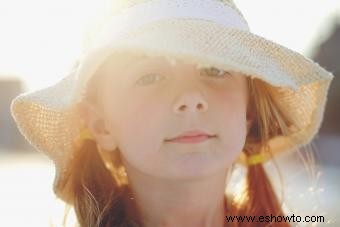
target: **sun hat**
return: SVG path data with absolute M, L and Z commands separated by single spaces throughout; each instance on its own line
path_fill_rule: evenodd
M 20 131 L 29 142 L 38 150 L 48 155 L 53 161 L 55 165 L 55 174 L 53 189 L 56 195 L 63 199 L 61 191 L 65 183 L 68 171 L 68 163 L 72 160 L 76 141 L 82 140 L 83 122 L 77 112 L 76 105 L 84 96 L 87 82 L 102 62 L 113 53 L 144 53 L 150 56 L 166 56 L 191 62 L 203 67 L 214 67 L 225 70 L 240 72 L 252 78 L 261 79 L 273 87 L 275 101 L 293 121 L 287 136 L 277 136 L 270 139 L 269 144 L 273 154 L 279 154 L 307 144 L 311 141 L 318 131 L 322 121 L 326 102 L 328 89 L 333 77 L 332 73 L 327 71 L 317 63 L 298 53 L 283 46 L 251 32 L 249 27 L 244 17 L 232 0 L 120 0 L 114 1 L 111 14 L 107 19 L 88 40 L 86 47 L 73 66 L 59 82 L 45 88 L 20 94 L 11 102 L 11 113 Z M 258 163 L 262 158 L 256 157 L 254 162 Z M 245 164 L 244 160 L 240 157 L 239 162 Z

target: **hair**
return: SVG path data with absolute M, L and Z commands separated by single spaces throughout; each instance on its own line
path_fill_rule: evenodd
M 93 140 L 85 140 L 80 148 L 76 152 L 75 157 L 70 165 L 70 176 L 67 183 L 69 188 L 62 192 L 66 197 L 71 198 L 71 204 L 74 208 L 75 213 L 80 226 L 85 227 L 107 227 L 111 226 L 122 227 L 130 226 L 131 219 L 142 226 L 142 220 L 140 220 L 139 213 L 133 200 L 129 199 L 130 195 L 126 174 L 120 155 L 119 149 L 109 152 L 101 150 Z M 274 100 L 273 91 L 273 87 L 261 80 L 247 76 L 249 102 L 248 109 L 251 108 L 255 111 L 255 120 L 247 135 L 243 152 L 247 155 L 265 150 L 268 154 L 272 154 L 267 144 L 269 138 L 279 135 L 284 135 L 288 133 L 288 128 L 292 121 L 287 117 Z M 231 206 L 227 215 L 270 215 L 284 215 L 282 208 L 282 204 L 275 193 L 274 189 L 268 176 L 262 164 L 246 166 L 245 184 L 238 197 L 226 196 L 226 200 L 230 201 Z M 94 84 L 90 83 L 92 87 L 88 87 L 88 99 L 95 103 L 95 80 Z M 245 227 L 252 226 L 252 222 L 232 222 L 230 226 Z M 286 222 L 277 222 L 274 226 L 283 227 L 291 226 Z M 267 222 L 257 223 L 257 226 L 268 226 Z M 252 146 L 255 144 L 259 144 L 259 146 Z M 68 215 L 65 210 L 65 217 Z

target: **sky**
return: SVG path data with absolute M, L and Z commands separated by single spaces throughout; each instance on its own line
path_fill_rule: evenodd
M 89 24 L 95 10 L 100 10 L 109 0 L 53 0 L 0 0 L 0 79 L 14 78 L 18 77 L 24 81 L 24 90 L 31 90 L 39 89 L 52 84 L 61 79 L 81 51 L 81 38 L 85 28 Z M 316 0 L 312 1 L 302 0 L 273 0 L 234 0 L 248 22 L 251 32 L 283 45 L 306 56 L 310 56 L 314 46 L 326 37 L 332 27 L 330 22 L 336 15 L 340 15 L 340 0 Z

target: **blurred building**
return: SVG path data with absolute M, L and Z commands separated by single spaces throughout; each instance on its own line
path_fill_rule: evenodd
M 311 58 L 317 62 L 323 67 L 334 74 L 334 78 L 330 86 L 327 103 L 326 105 L 323 122 L 319 132 L 319 136 L 315 140 L 319 153 L 319 160 L 324 164 L 328 166 L 334 166 L 339 169 L 340 163 L 340 16 L 334 19 L 333 23 L 333 27 L 328 37 L 315 47 L 313 56 Z
M 320 133 L 331 134 L 336 134 L 340 135 L 340 23 L 339 19 L 335 19 L 333 29 L 331 32 L 329 37 L 318 46 L 315 48 L 314 55 L 312 59 L 319 63 L 322 66 L 329 71 L 333 72 L 335 77 L 332 82 L 330 87 L 327 104 L 326 106 L 323 124 L 320 130 Z
M 23 87 L 22 82 L 18 79 L 5 79 L 0 81 L 0 152 L 13 151 L 21 151 L 32 150 L 32 146 L 28 143 L 20 133 L 11 115 L 10 110 L 10 106 L 12 99 L 18 95 L 19 93 L 23 92 Z

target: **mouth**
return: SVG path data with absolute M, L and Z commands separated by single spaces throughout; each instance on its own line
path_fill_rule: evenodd
M 218 137 L 217 136 L 203 131 L 197 130 L 191 130 L 193 131 L 188 131 L 184 133 L 180 134 L 180 135 L 170 139 L 166 139 L 165 141 L 167 142 L 180 143 L 198 143 L 214 138 Z

